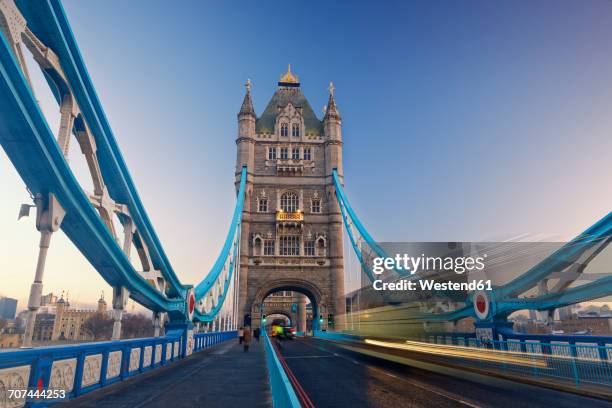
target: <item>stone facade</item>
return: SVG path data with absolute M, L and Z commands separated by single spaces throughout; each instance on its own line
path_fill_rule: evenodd
M 340 115 L 337 110 L 331 84 L 328 106 L 322 121 L 317 118 L 302 92 L 298 79 L 290 71 L 280 79 L 277 89 L 263 114 L 257 118 L 251 101 L 250 81 L 238 118 L 236 181 L 238 187 L 241 168 L 248 166 L 247 191 L 242 220 L 240 263 L 240 316 L 250 315 L 253 327 L 259 327 L 263 300 L 270 294 L 278 290 L 293 291 L 309 297 L 315 315 L 322 315 L 327 323 L 327 313 L 344 314 L 344 285 L 342 220 L 331 173 L 335 168 L 342 178 L 342 139 Z M 305 297 L 298 301 L 301 316 L 305 316 Z
M 70 303 L 64 300 L 62 296 L 58 301 L 56 296 L 49 294 L 43 298 L 42 305 L 36 316 L 32 340 L 38 344 L 47 344 L 59 341 L 92 341 L 93 337 L 84 330 L 84 323 L 91 317 L 98 313 L 107 313 L 107 304 L 102 296 L 98 301 L 97 310 L 84 310 L 71 308 Z

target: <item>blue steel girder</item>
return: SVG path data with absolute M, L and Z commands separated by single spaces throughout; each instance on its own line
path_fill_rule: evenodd
M 247 168 L 245 165 L 241 171 L 240 182 L 237 195 L 237 199 L 230 226 L 227 236 L 221 251 L 218 257 L 210 271 L 207 275 L 195 288 L 195 297 L 199 307 L 197 307 L 194 316 L 195 320 L 202 321 L 212 321 L 224 303 L 234 273 L 240 267 L 237 265 L 240 243 L 241 225 L 242 215 L 246 193 L 247 174 Z M 215 285 L 219 285 L 222 274 L 225 268 L 228 268 L 227 278 L 223 283 L 223 289 L 215 301 L 212 310 L 208 311 L 200 310 L 205 300 L 204 298 L 211 295 Z
M 343 219 L 345 228 L 357 257 L 365 273 L 372 282 L 376 279 L 371 268 L 367 263 L 363 255 L 366 250 L 360 246 L 364 244 L 370 249 L 371 254 L 383 258 L 388 258 L 387 254 L 372 237 L 363 225 L 352 208 L 345 194 L 336 169 L 334 169 L 332 175 L 337 198 Z M 416 278 L 405 271 L 395 270 L 398 275 L 403 277 L 408 276 Z
M 596 247 L 603 245 L 607 245 L 612 234 L 612 211 L 581 234 L 563 246 L 548 257 L 520 276 L 497 289 L 497 296 L 500 298 L 515 297 L 524 292 L 532 288 L 545 278 L 549 277 L 552 273 L 560 272 L 577 262 L 584 253 Z
M 115 201 L 126 205 L 140 235 L 147 245 L 154 268 L 162 273 L 168 284 L 168 296 L 186 297 L 188 288 L 179 281 L 166 255 L 141 201 L 98 97 L 61 4 L 59 0 L 52 0 L 37 2 L 17 0 L 17 4 L 27 21 L 28 27 L 42 42 L 56 53 L 60 60 L 62 69 L 83 116 L 96 141 L 97 149 L 97 156 L 102 174 L 110 195 Z
M 169 298 L 155 289 L 136 272 L 81 188 L 69 167 L 33 95 L 4 35 L 0 31 L 0 114 L 0 143 L 32 194 L 54 194 L 67 213 L 60 227 L 92 265 L 111 286 L 124 286 L 130 290 L 132 298 L 152 310 L 159 311 L 183 311 L 185 302 L 183 298 Z
M 603 250 L 612 240 L 612 211 L 570 242 L 564 245 L 560 249 L 517 278 L 503 285 L 496 287 L 491 295 L 491 310 L 488 319 L 493 320 L 503 318 L 515 311 L 525 309 L 548 310 L 572 304 L 601 298 L 612 294 L 612 278 L 608 277 L 601 278 L 596 281 L 576 287 L 568 288 L 572 282 L 578 278 L 589 262 Z M 336 171 L 334 170 L 333 179 L 344 223 L 352 246 L 363 269 L 371 281 L 376 279 L 363 256 L 359 241 L 366 244 L 378 256 L 387 257 L 385 251 L 376 243 L 360 221 L 351 207 L 345 194 Z M 454 321 L 469 317 L 477 317 L 473 307 L 473 302 L 471 296 L 466 299 L 463 306 L 453 311 L 437 314 L 425 313 L 414 318 L 426 321 Z M 518 296 L 551 277 L 560 275 L 563 277 L 553 289 L 537 297 L 523 298 Z

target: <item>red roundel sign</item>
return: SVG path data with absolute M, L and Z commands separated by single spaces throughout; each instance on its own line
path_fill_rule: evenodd
M 193 291 L 194 290 L 190 290 L 187 297 L 187 308 L 189 320 L 193 319 L 193 315 L 194 313 L 196 300 L 195 299 L 195 295 Z
M 474 309 L 476 314 L 479 319 L 483 320 L 487 318 L 489 313 L 489 300 L 488 296 L 485 291 L 479 291 L 475 293 L 473 298 L 474 304 Z

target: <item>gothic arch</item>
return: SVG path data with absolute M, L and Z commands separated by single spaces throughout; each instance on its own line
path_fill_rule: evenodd
M 327 310 L 328 304 L 333 304 L 333 299 L 328 299 L 318 287 L 310 282 L 302 279 L 281 279 L 269 280 L 265 285 L 258 289 L 247 310 L 250 310 L 252 315 L 259 313 L 259 306 L 262 305 L 266 297 L 277 291 L 283 290 L 297 292 L 302 294 L 309 298 L 312 305 L 313 317 L 323 313 Z M 318 319 L 313 319 L 313 328 L 316 330 L 319 324 Z
M 252 304 L 256 305 L 258 304 L 262 304 L 265 298 L 269 295 L 280 290 L 285 290 L 298 292 L 305 295 L 313 302 L 320 306 L 325 306 L 326 301 L 323 297 L 323 293 L 319 288 L 308 281 L 299 279 L 278 279 L 269 281 L 258 290 L 253 299 Z

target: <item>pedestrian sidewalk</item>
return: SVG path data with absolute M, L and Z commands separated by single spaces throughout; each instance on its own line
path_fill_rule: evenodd
M 60 405 L 61 407 L 132 408 L 145 407 L 174 408 L 199 406 L 206 407 L 272 407 L 272 399 L 262 338 L 259 342 L 253 339 L 248 353 L 244 353 L 242 345 L 235 339 L 198 353 L 186 359 L 151 372 L 83 396 Z

